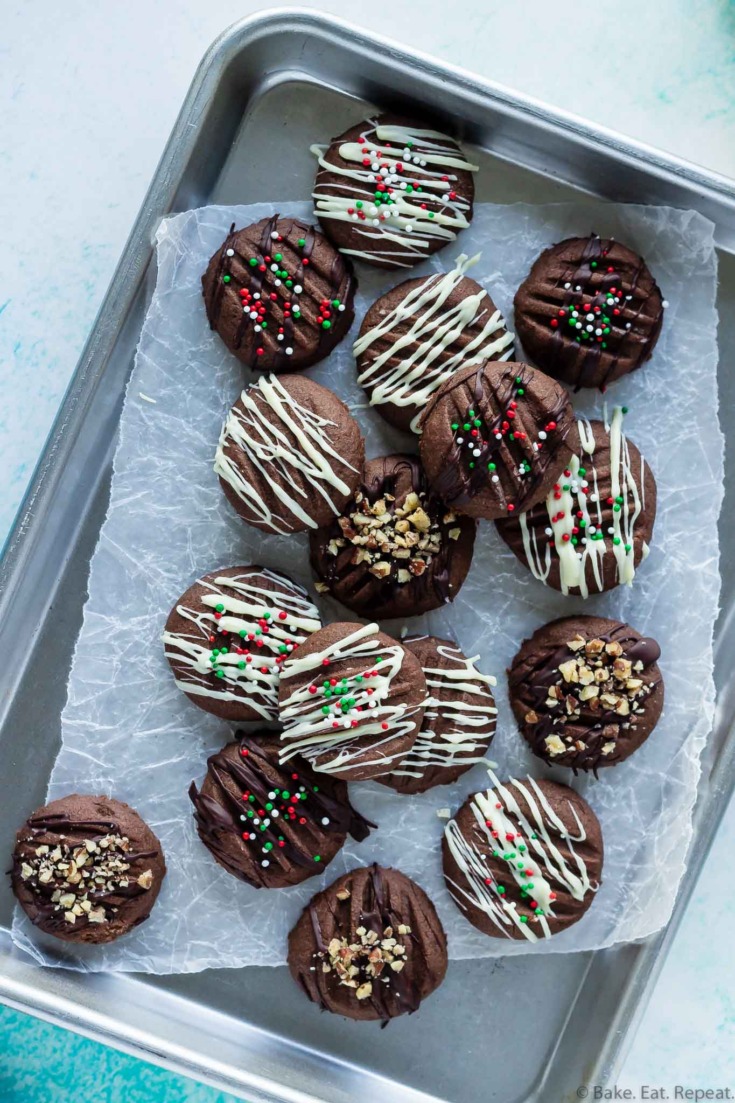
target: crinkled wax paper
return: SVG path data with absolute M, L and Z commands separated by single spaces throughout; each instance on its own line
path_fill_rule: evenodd
M 630 407 L 625 430 L 648 458 L 659 484 L 658 516 L 650 555 L 632 585 L 582 602 L 547 589 L 516 561 L 489 523 L 481 523 L 471 572 L 455 604 L 406 625 L 456 638 L 468 655 L 480 654 L 482 669 L 498 676 L 499 729 L 490 752 L 499 776 L 549 773 L 526 749 L 508 709 L 504 672 L 522 639 L 547 619 L 582 610 L 620 618 L 661 641 L 667 704 L 654 734 L 630 760 L 593 778 L 556 773 L 586 796 L 601 820 L 605 843 L 604 882 L 587 916 L 570 930 L 539 944 L 488 938 L 469 925 L 450 900 L 442 882 L 439 845 L 443 824 L 436 811 L 457 808 L 467 794 L 486 785 L 484 766 L 478 765 L 453 785 L 408 798 L 371 782 L 351 785 L 352 801 L 380 827 L 363 844 L 348 843 L 323 874 L 291 890 L 256 891 L 220 870 L 196 836 L 186 789 L 204 774 L 206 757 L 230 737 L 233 728 L 193 706 L 176 688 L 163 655 L 159 634 L 176 597 L 198 576 L 216 567 L 259 562 L 310 583 L 305 537 L 268 537 L 242 523 L 225 500 L 211 466 L 222 420 L 243 385 L 243 369 L 206 325 L 199 277 L 233 221 L 242 226 L 272 213 L 273 206 L 209 207 L 166 219 L 158 233 L 158 282 L 144 326 L 121 423 L 110 505 L 91 568 L 88 598 L 63 713 L 63 744 L 50 782 L 50 799 L 75 791 L 112 794 L 135 806 L 161 838 L 169 873 L 150 920 L 113 946 L 74 948 L 42 938 L 24 918 L 14 925 L 14 940 L 45 965 L 167 973 L 284 962 L 287 933 L 309 896 L 352 866 L 375 860 L 399 867 L 423 886 L 437 904 L 454 958 L 596 949 L 647 935 L 666 923 L 684 868 L 702 748 L 713 717 L 712 634 L 719 593 L 717 519 L 721 499 L 723 443 L 717 420 L 715 262 L 711 224 L 695 212 L 586 203 L 551 205 L 478 206 L 470 231 L 411 276 L 448 266 L 459 252 L 483 253 L 473 273 L 508 315 L 514 292 L 542 247 L 570 235 L 594 231 L 622 239 L 645 256 L 669 303 L 660 340 L 649 365 L 610 387 L 606 400 Z M 411 444 L 368 408 L 357 384 L 351 346 L 364 311 L 377 295 L 407 276 L 362 269 L 354 330 L 329 359 L 308 373 L 347 400 L 366 433 L 369 456 Z M 596 392 L 575 396 L 578 410 L 599 416 L 603 400 Z M 307 203 L 283 203 L 281 213 L 311 217 Z M 328 619 L 341 615 L 337 605 L 318 601 Z

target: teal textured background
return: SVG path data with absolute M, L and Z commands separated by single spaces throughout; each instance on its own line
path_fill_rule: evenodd
M 0 1103 L 175 1103 L 236 1103 L 235 1097 L 206 1087 L 186 1078 L 174 1075 L 97 1043 L 4 1007 L 0 1007 Z

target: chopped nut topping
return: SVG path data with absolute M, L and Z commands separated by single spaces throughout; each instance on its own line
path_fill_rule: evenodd
M 355 939 L 350 943 L 346 937 L 332 937 L 325 951 L 316 951 L 315 957 L 321 959 L 323 973 L 335 973 L 339 984 L 353 989 L 356 999 L 365 999 L 372 994 L 374 981 L 378 979 L 387 967 L 399 973 L 405 964 L 406 947 L 399 942 L 392 927 L 388 926 L 381 932 L 361 926 L 355 932 Z M 349 889 L 342 889 L 336 894 L 339 899 L 346 899 L 350 897 Z M 399 925 L 398 934 L 410 934 L 410 928 L 406 925 Z M 383 976 L 383 982 L 388 981 L 388 976 Z
M 351 893 L 349 889 L 345 887 L 339 890 L 336 894 L 337 899 L 341 901 L 345 901 L 351 897 Z
M 545 707 L 551 714 L 552 723 L 559 726 L 558 732 L 544 736 L 544 748 L 551 758 L 575 749 L 583 753 L 588 747 L 573 731 L 567 734 L 566 726 L 580 720 L 584 714 L 596 724 L 596 730 L 608 739 L 600 752 L 606 756 L 613 752 L 621 728 L 635 726 L 635 719 L 623 723 L 622 719 L 643 712 L 643 701 L 654 687 L 655 683 L 646 684 L 641 677 L 632 677 L 633 672 L 639 673 L 644 668 L 639 660 L 634 663 L 624 657 L 624 647 L 615 640 L 607 641 L 597 638 L 586 641 L 579 634 L 565 643 L 573 657 L 562 661 L 557 666 L 558 682 L 545 686 Z M 541 721 L 536 709 L 529 709 L 524 718 L 526 724 L 535 725 Z
M 372 504 L 361 491 L 357 493 L 354 500 L 353 512 L 338 519 L 340 533 L 330 539 L 327 545 L 327 553 L 335 557 L 351 545 L 353 549 L 350 562 L 354 565 L 366 564 L 369 573 L 381 580 L 393 577 L 401 586 L 424 574 L 436 554 L 440 552 L 445 533 L 448 539 L 455 541 L 461 536 L 461 528 L 457 525 L 443 533 L 441 526 L 457 521 L 456 513 L 443 510 L 440 520 L 423 491 L 410 491 L 400 506 L 394 506 L 395 498 L 387 493 Z M 328 585 L 317 584 L 317 592 L 328 592 Z
M 52 849 L 46 844 L 35 845 L 32 836 L 25 840 L 26 849 L 20 863 L 20 878 L 33 888 L 61 914 L 67 923 L 76 924 L 79 917 L 96 924 L 107 923 L 117 908 L 104 899 L 128 888 L 130 864 L 126 853 L 131 849 L 128 837 L 110 833 L 97 840 L 88 840 L 73 846 L 64 840 Z M 143 871 L 137 878 L 137 885 L 146 892 L 153 884 L 153 869 Z

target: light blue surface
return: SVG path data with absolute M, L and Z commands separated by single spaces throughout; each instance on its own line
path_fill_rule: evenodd
M 125 5 L 69 0 L 57 5 L 3 1 L 0 30 L 0 241 L 0 542 L 7 532 L 192 75 L 207 44 L 234 19 L 276 3 L 126 0 Z M 544 0 L 454 0 L 395 1 L 388 8 L 347 6 L 340 0 L 302 0 L 302 6 L 328 10 L 498 81 L 735 177 L 735 4 L 729 0 L 623 0 L 606 6 L 561 7 Z M 735 1088 L 735 885 L 731 872 L 735 842 L 735 808 L 731 806 L 620 1078 L 638 1097 L 640 1085 Z M 227 1097 L 7 1011 L 0 1018 L 0 1103 L 179 1103 L 222 1103 Z

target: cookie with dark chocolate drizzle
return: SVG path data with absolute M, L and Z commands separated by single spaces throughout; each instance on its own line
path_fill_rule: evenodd
M 236 231 L 234 222 L 226 239 L 211 259 L 201 282 L 209 327 L 216 330 L 226 345 L 244 364 L 261 371 L 296 371 L 310 366 L 325 358 L 347 333 L 354 318 L 353 302 L 356 285 L 349 260 L 342 256 L 318 230 L 302 221 L 277 215 Z
M 654 278 L 643 260 L 637 253 L 617 241 L 592 236 L 567 239 L 545 250 L 535 262 L 528 276 L 517 291 L 514 302 L 516 331 L 526 353 L 544 372 L 575 387 L 604 387 L 609 383 L 638 368 L 649 359 L 660 334 L 666 303 Z
M 641 746 L 658 722 L 663 707 L 664 685 L 657 661 L 660 655 L 659 645 L 626 624 L 604 618 L 580 615 L 556 620 L 539 628 L 530 639 L 525 640 L 508 671 L 510 702 L 523 735 L 534 753 L 549 764 L 569 767 L 576 771 L 593 771 L 620 763 Z
M 471 565 L 476 525 L 470 518 L 457 516 L 430 491 L 419 459 L 408 455 L 392 455 L 366 461 L 359 490 L 338 519 L 310 536 L 311 563 L 318 580 L 316 589 L 330 593 L 351 610 L 377 619 L 419 615 L 455 599 Z
M 295 758 L 282 767 L 279 763 L 279 735 L 263 733 L 250 735 L 240 731 L 238 741 L 228 743 L 207 761 L 207 774 L 199 791 L 193 782 L 189 791 L 200 839 L 227 872 L 256 888 L 280 888 L 298 884 L 322 871 L 342 847 L 349 833 L 357 842 L 367 838 L 373 825 L 351 806 L 346 783 L 326 775 L 316 775 L 305 759 Z
M 73 794 L 50 803 L 34 812 L 16 834 L 11 875 L 13 891 L 32 923 L 45 933 L 69 942 L 100 944 L 114 941 L 148 919 L 167 870 L 159 841 L 134 809 L 112 798 Z
M 553 380 L 523 363 L 486 362 L 465 368 L 444 384 L 427 408 L 421 424 L 420 454 L 429 483 L 437 497 L 464 515 L 492 520 L 525 510 L 545 497 L 572 454 L 566 439 L 575 419 L 566 390 Z
M 447 969 L 446 936 L 433 905 L 422 889 L 399 871 L 374 864 L 347 873 L 313 898 L 288 936 L 288 963 L 291 974 L 310 1000 L 324 1009 L 357 1020 L 387 1020 L 412 1011 L 441 984 Z

